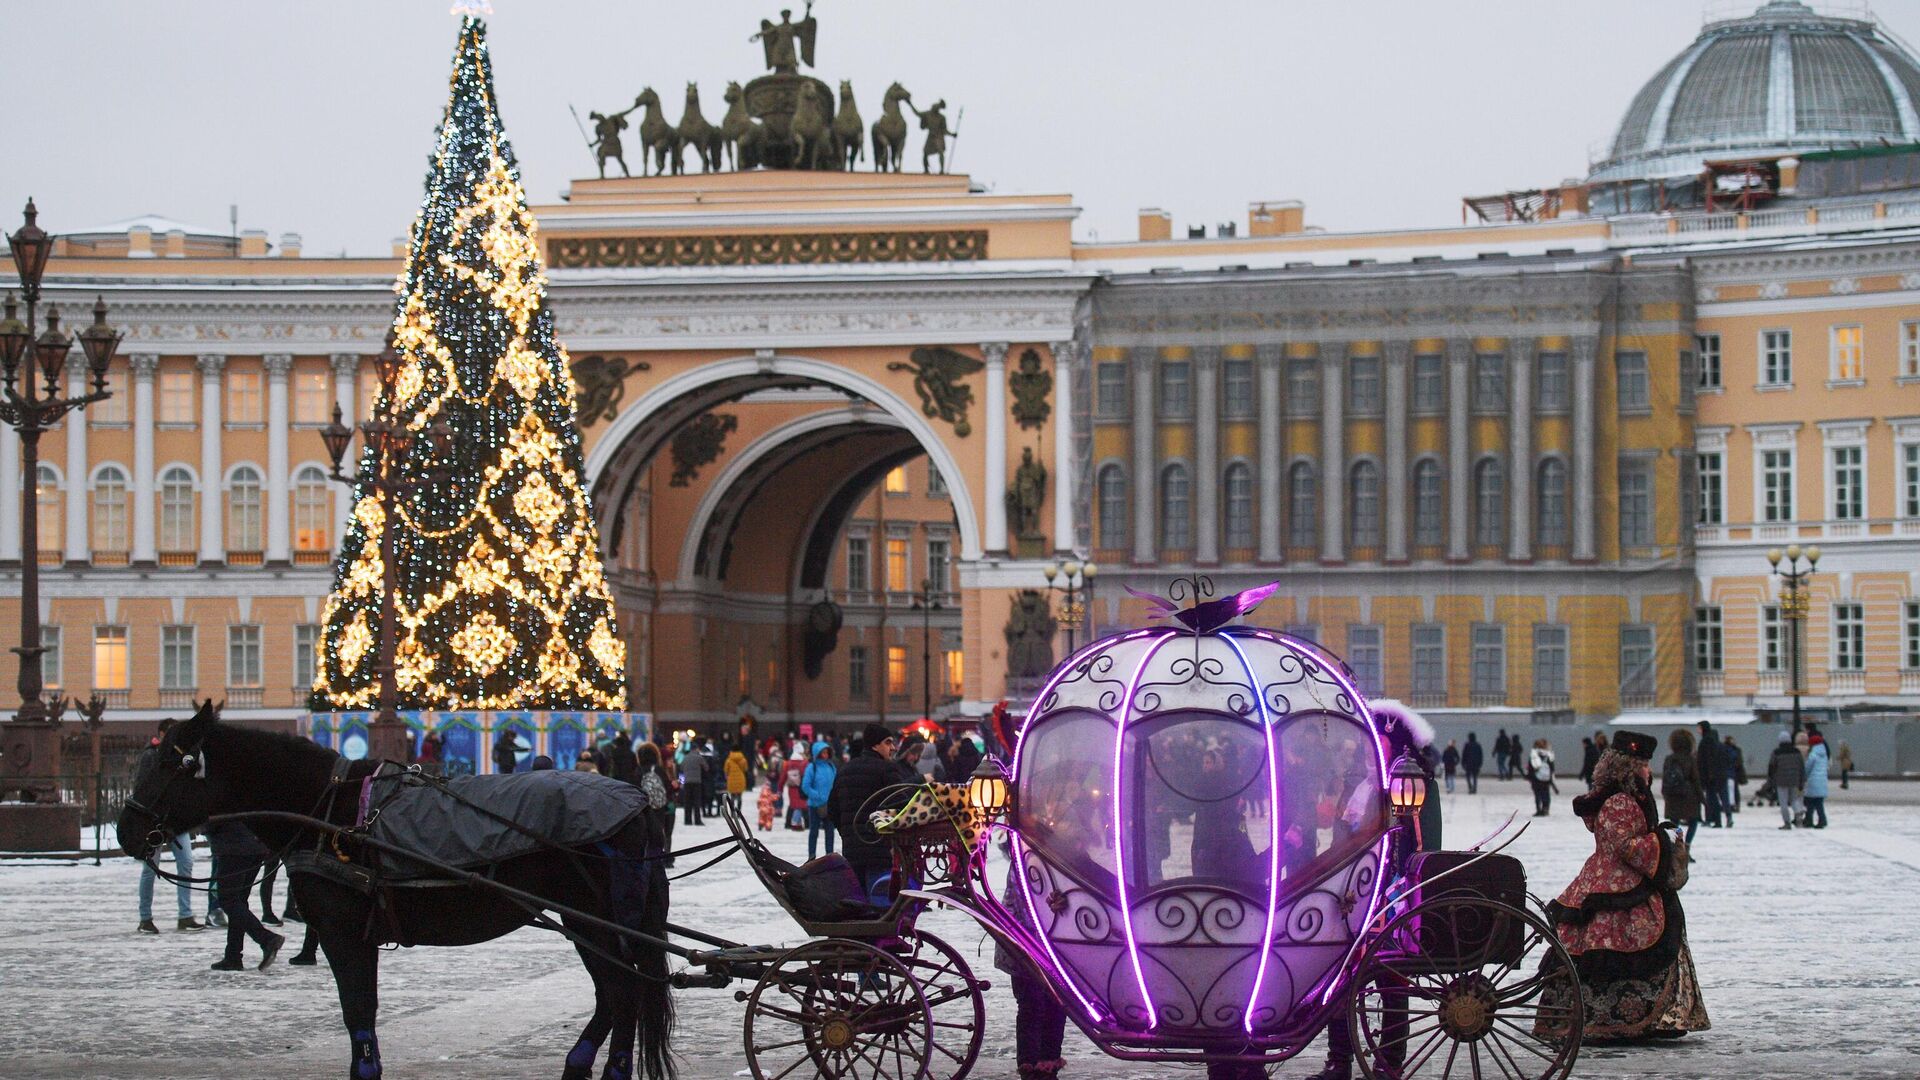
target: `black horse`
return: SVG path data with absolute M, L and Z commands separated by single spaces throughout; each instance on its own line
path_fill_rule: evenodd
M 221 724 L 210 701 L 189 721 L 173 726 L 142 770 L 117 826 L 121 846 L 133 858 L 147 862 L 166 837 L 195 828 L 214 815 L 260 811 L 319 816 L 341 826 L 352 826 L 361 780 L 376 768 L 372 762 L 353 762 L 339 782 L 332 777 L 339 755 L 302 738 Z M 376 1080 L 382 1075 L 376 1032 L 378 952 L 395 927 L 409 944 L 460 946 L 489 941 L 533 922 L 536 912 L 495 890 L 469 885 L 384 890 L 385 912 L 376 912 L 375 898 L 329 876 L 292 874 L 291 891 L 332 968 L 352 1049 L 349 1080 Z M 637 1063 L 647 1080 L 670 1080 L 674 1073 L 669 1047 L 673 1019 L 665 955 L 659 947 L 631 945 L 621 935 L 584 921 L 562 917 L 595 984 L 595 1013 L 567 1058 L 562 1080 L 589 1080 L 602 1041 L 614 1035 L 602 1080 L 629 1080 Z M 604 852 L 541 850 L 500 861 L 491 876 L 498 883 L 595 918 L 664 937 L 668 893 L 658 857 L 646 860 L 644 886 L 636 890 Z M 274 851 L 313 850 L 323 839 L 319 830 L 290 822 L 254 819 L 247 825 Z M 635 860 L 659 854 L 644 814 L 606 842 L 615 854 Z M 338 799 L 327 797 L 336 782 L 347 788 Z M 615 963 L 604 954 L 628 958 L 631 965 Z

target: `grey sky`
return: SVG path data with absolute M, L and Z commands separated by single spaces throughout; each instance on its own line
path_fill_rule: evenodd
M 922 104 L 940 96 L 965 113 L 954 166 L 1000 191 L 1072 192 L 1083 211 L 1077 235 L 1130 240 L 1139 206 L 1171 210 L 1177 226 L 1242 219 L 1250 199 L 1303 198 L 1310 223 L 1341 230 L 1458 223 L 1460 195 L 1550 183 L 1585 172 L 1589 152 L 1609 137 L 1634 91 L 1698 33 L 1699 0 L 1191 0 L 1187 2 L 1024 0 L 820 0 L 819 77 L 851 80 L 869 123 L 889 81 L 902 81 Z M 418 202 L 457 27 L 446 0 L 71 0 L 55 4 L 8 0 L 0 81 L 7 166 L 0 170 L 0 224 L 10 231 L 29 193 L 55 233 L 150 212 L 225 230 L 229 202 L 240 205 L 240 227 L 303 233 L 309 254 L 377 254 L 406 230 Z M 707 118 L 718 120 L 724 83 L 760 74 L 759 48 L 746 38 L 781 0 L 666 3 L 659 0 L 495 0 L 490 33 L 503 112 L 534 202 L 554 202 L 570 178 L 592 175 L 592 161 L 566 107 L 618 109 L 651 84 L 677 122 L 687 80 L 699 80 Z M 1920 0 L 1878 0 L 1873 9 L 1894 32 L 1920 39 Z

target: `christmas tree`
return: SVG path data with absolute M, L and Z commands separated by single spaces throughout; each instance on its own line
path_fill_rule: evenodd
M 378 699 L 377 646 L 384 614 L 382 532 L 394 528 L 397 687 L 400 708 L 625 709 L 625 658 L 582 476 L 583 462 L 567 356 L 556 341 L 534 224 L 496 106 L 483 22 L 470 16 L 462 24 L 450 92 L 399 292 L 393 335 L 402 360 L 377 401 L 375 416 L 418 436 L 404 460 L 390 463 L 409 483 L 382 496 L 368 481 L 381 468 L 377 448 L 363 444 L 353 511 L 325 611 L 312 703 L 316 710 L 368 708 Z M 441 423 L 452 433 L 437 449 L 426 435 Z

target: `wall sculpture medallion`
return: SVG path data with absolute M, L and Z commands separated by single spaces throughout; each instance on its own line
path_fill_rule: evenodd
M 1035 349 L 1029 347 L 1021 354 L 1017 370 L 1009 376 L 1009 385 L 1013 398 L 1012 413 L 1017 424 L 1024 429 L 1037 429 L 1043 426 L 1051 411 L 1048 399 L 1053 386 L 1053 376 L 1043 369 L 1040 357 Z
M 907 363 L 895 362 L 888 365 L 888 371 L 910 371 L 914 373 L 914 388 L 920 397 L 924 414 L 951 423 L 957 437 L 967 437 L 972 430 L 966 414 L 973 400 L 973 389 L 962 380 L 984 369 L 984 362 L 945 347 L 932 346 L 914 348 Z
M 708 412 L 695 417 L 673 436 L 670 447 L 673 469 L 669 482 L 671 487 L 688 487 L 697 476 L 701 468 L 717 459 L 724 449 L 725 438 L 739 427 L 736 415 Z

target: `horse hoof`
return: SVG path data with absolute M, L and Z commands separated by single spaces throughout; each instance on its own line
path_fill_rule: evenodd
M 592 1071 L 591 1066 L 582 1067 L 569 1065 L 563 1071 L 561 1080 L 592 1080 Z

